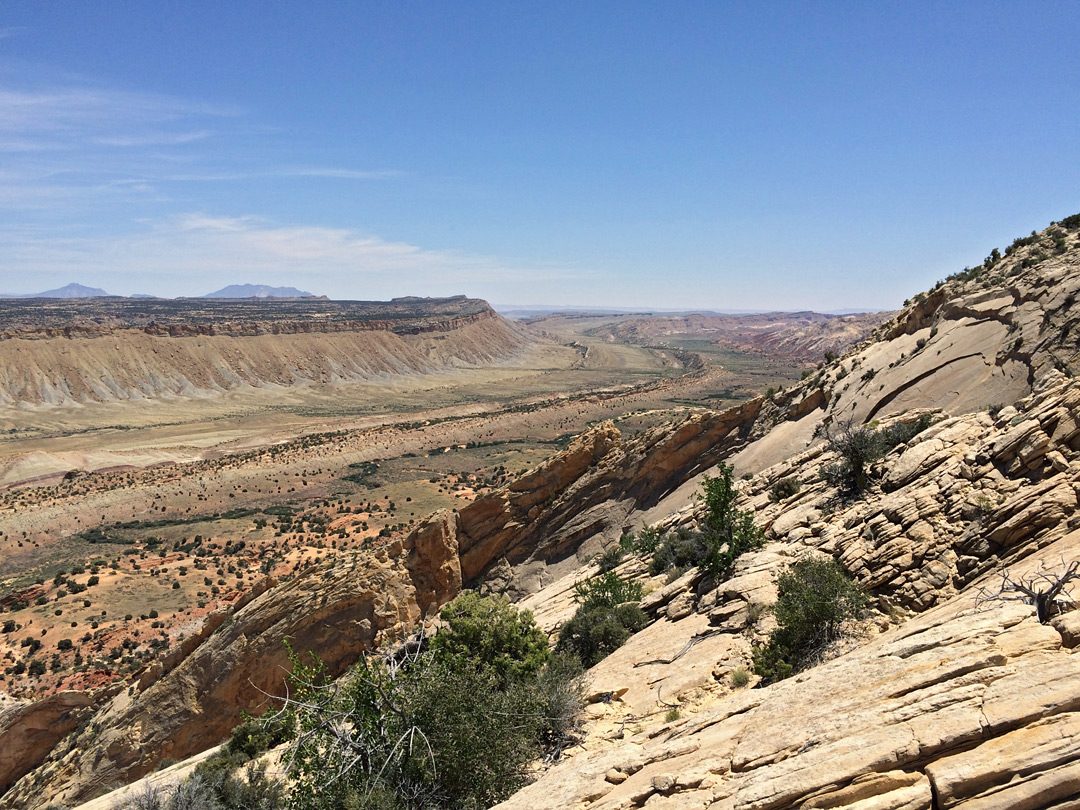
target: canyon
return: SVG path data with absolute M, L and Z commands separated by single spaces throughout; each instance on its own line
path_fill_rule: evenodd
M 398 452 L 452 454 L 457 444 L 384 423 L 335 428 L 308 446 L 285 444 L 279 457 L 248 437 L 244 451 L 127 473 L 118 496 L 91 475 L 44 487 L 11 489 L 4 514 L 4 542 L 51 543 L 58 520 L 78 515 L 105 529 L 159 499 L 170 517 L 197 476 L 228 478 L 240 498 L 196 502 L 203 510 L 233 502 L 274 506 L 278 492 L 239 492 L 239 481 L 311 470 L 307 497 L 321 499 L 349 531 L 302 566 L 272 569 L 198 617 L 164 655 L 94 689 L 60 690 L 42 700 L 10 699 L 0 712 L 0 807 L 108 807 L 165 761 L 198 756 L 223 740 L 243 714 L 271 703 L 289 662 L 283 640 L 317 652 L 337 676 L 365 650 L 402 638 L 466 587 L 510 595 L 552 636 L 575 609 L 574 585 L 597 572 L 596 557 L 628 533 L 696 526 L 702 519 L 701 478 L 726 461 L 739 479 L 740 507 L 750 510 L 768 542 L 739 558 L 732 577 L 718 583 L 694 568 L 669 581 L 631 553 L 615 571 L 643 583 L 650 624 L 592 670 L 582 742 L 501 807 L 923 808 L 1076 807 L 1080 801 L 1078 746 L 1080 612 L 1064 597 L 1049 620 L 1000 589 L 1004 581 L 1039 583 L 1080 558 L 1080 402 L 1077 295 L 1080 290 L 1080 221 L 1071 217 L 910 299 L 906 306 L 772 388 L 722 409 L 655 407 L 675 392 L 709 392 L 720 378 L 715 367 L 694 368 L 656 337 L 675 333 L 670 322 L 620 337 L 620 322 L 585 325 L 578 346 L 508 323 L 482 309 L 452 333 L 462 351 L 437 349 L 438 330 L 406 335 L 418 370 L 457 373 L 460 365 L 513 365 L 542 351 L 580 371 L 609 344 L 653 366 L 654 378 L 631 386 L 607 364 L 605 391 L 582 386 L 579 397 L 515 399 L 496 409 L 458 403 L 438 427 L 469 444 L 493 426 L 563 440 L 483 485 L 382 535 L 350 535 L 360 520 L 317 468 L 374 462 L 366 448 L 397 430 Z M 778 683 L 737 682 L 775 622 L 763 608 L 776 601 L 778 574 L 805 554 L 834 558 L 871 597 L 872 613 L 816 666 Z M 854 427 L 914 424 L 924 417 L 928 425 L 871 464 L 869 489 L 854 498 L 821 472 L 839 459 L 833 437 Z M 138 384 L 58 388 L 52 407 L 133 397 Z M 250 352 L 231 372 L 249 386 L 296 384 L 294 368 L 258 366 Z M 229 382 L 191 374 L 192 386 L 221 397 Z M 197 362 L 220 369 L 228 353 L 200 348 Z M 142 396 L 189 396 L 170 381 Z M 299 353 L 310 333 L 287 334 Z M 772 337 L 754 351 L 774 350 L 784 339 Z M 146 340 L 204 340 L 214 336 L 161 337 Z M 313 383 L 337 383 L 322 370 Z M 18 380 L 5 389 L 29 396 Z M 340 334 L 328 330 L 311 347 Z

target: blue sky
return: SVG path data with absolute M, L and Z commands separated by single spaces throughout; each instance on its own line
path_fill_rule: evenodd
M 498 303 L 729 309 L 888 308 L 1018 236 L 1080 210 L 1080 60 L 1074 51 L 1080 3 L 1016 3 L 430 2 L 114 2 L 13 2 L 0 6 L 0 292 L 25 293 L 78 281 L 119 294 L 198 295 L 231 283 L 289 284 L 340 299 L 465 293 Z

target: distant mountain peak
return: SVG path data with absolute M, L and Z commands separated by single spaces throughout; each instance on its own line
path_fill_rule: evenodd
M 315 297 L 313 293 L 303 291 L 293 287 L 273 287 L 268 285 L 252 284 L 233 284 L 203 296 L 203 298 L 292 298 Z
M 100 288 L 89 287 L 76 283 L 71 283 L 63 287 L 37 293 L 0 296 L 10 298 L 50 298 L 65 299 L 99 297 L 109 297 L 111 294 Z

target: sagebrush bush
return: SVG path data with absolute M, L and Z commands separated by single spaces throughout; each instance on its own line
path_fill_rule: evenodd
M 868 601 L 864 592 L 848 578 L 840 565 L 831 558 L 809 556 L 801 559 L 781 573 L 778 579 L 778 601 L 772 609 L 778 624 L 766 644 L 756 646 L 753 651 L 754 671 L 767 683 L 780 680 L 817 662 L 827 647 L 840 637 L 845 623 L 862 616 Z
M 799 480 L 796 476 L 787 476 L 782 478 L 772 485 L 769 496 L 771 502 L 776 503 L 798 494 L 801 489 L 801 484 Z
M 599 606 L 578 608 L 573 617 L 562 626 L 556 650 L 574 654 L 586 668 L 594 666 L 624 644 L 632 635 L 647 626 L 649 620 L 638 605 L 623 604 L 613 607 Z
M 649 573 L 654 576 L 664 573 L 679 575 L 689 568 L 701 564 L 708 556 L 708 547 L 702 534 L 685 526 L 681 526 L 671 532 L 664 533 L 662 540 L 656 548 L 649 565 Z
M 643 595 L 643 587 L 639 582 L 623 579 L 613 572 L 606 572 L 598 576 L 575 584 L 574 588 L 576 601 L 583 607 L 615 607 L 621 604 L 640 601 Z

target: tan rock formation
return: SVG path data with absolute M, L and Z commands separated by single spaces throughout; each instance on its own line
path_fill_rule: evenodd
M 620 535 L 632 511 L 647 508 L 692 476 L 715 465 L 730 450 L 742 443 L 763 402 L 758 398 L 724 412 L 696 414 L 680 424 L 660 427 L 627 442 L 609 422 L 582 435 L 544 467 L 523 476 L 502 490 L 477 500 L 454 515 L 437 514 L 428 521 L 448 526 L 436 531 L 456 535 L 460 551 L 462 579 L 467 583 L 483 576 L 515 596 L 535 591 L 562 573 L 579 565 Z M 423 524 L 418 532 L 428 531 Z
M 678 626 L 653 625 L 595 669 L 593 691 L 628 686 L 631 704 L 647 728 L 626 724 L 622 734 L 590 734 L 579 751 L 499 807 L 537 810 L 575 806 L 602 808 L 657 807 L 756 808 L 1045 807 L 1080 793 L 1074 767 L 1079 750 L 1075 731 L 1080 703 L 1080 664 L 1054 627 L 1038 624 L 1029 605 L 996 602 L 977 609 L 972 596 L 961 596 L 797 677 L 760 690 L 729 691 L 718 686 L 720 697 L 685 719 L 665 723 L 644 717 L 657 700 L 657 673 L 652 667 L 628 668 L 628 655 L 639 659 L 649 648 L 644 636 L 674 640 Z M 729 635 L 703 641 L 678 666 L 686 685 L 700 687 L 685 675 L 733 652 Z M 1080 533 L 1063 538 L 1041 558 L 1044 564 L 1080 544 Z M 666 703 L 680 699 L 674 684 L 661 695 Z M 612 728 L 614 721 L 601 719 L 593 728 Z
M 402 333 L 390 322 L 309 322 L 231 329 L 227 323 L 205 328 L 143 329 L 111 329 L 95 334 L 19 334 L 0 339 L 0 406 L 39 405 L 67 405 L 94 402 L 199 396 L 237 389 L 273 386 L 331 385 L 380 379 L 388 375 L 426 374 L 467 365 L 497 364 L 518 355 L 531 341 L 523 331 L 487 308 L 481 313 L 430 326 L 417 326 Z
M 81 719 L 85 719 L 89 713 L 87 709 L 102 697 L 91 692 L 65 691 L 33 703 L 19 702 L 0 708 L 0 739 L 19 743 L 0 746 L 0 793 L 39 764 L 60 741 L 75 729 Z

